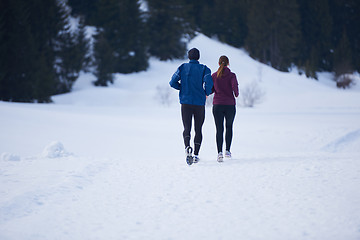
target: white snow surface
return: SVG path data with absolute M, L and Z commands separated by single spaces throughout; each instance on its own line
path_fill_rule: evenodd
M 0 240 L 17 239 L 246 239 L 271 239 L 360 240 L 360 82 L 350 90 L 337 89 L 329 73 L 320 73 L 319 81 L 308 79 L 294 71 L 289 73 L 279 72 L 250 58 L 246 52 L 215 41 L 199 34 L 187 47 L 197 47 L 201 53 L 200 61 L 216 72 L 219 55 L 229 56 L 231 70 L 237 74 L 240 87 L 256 80 L 265 94 L 264 100 L 253 108 L 237 108 L 232 147 L 233 158 L 221 163 L 216 162 L 215 128 L 210 106 L 206 108 L 206 118 L 203 128 L 203 141 L 199 163 L 191 166 L 186 165 L 182 136 L 182 125 L 177 91 L 170 88 L 168 82 L 178 66 L 187 60 L 161 62 L 151 58 L 149 71 L 131 74 L 117 74 L 113 85 L 106 88 L 92 86 L 93 75 L 83 73 L 75 85 L 74 92 L 53 97 L 54 104 L 24 104 L 0 102 Z M 159 95 L 164 95 L 167 105 L 160 104 Z

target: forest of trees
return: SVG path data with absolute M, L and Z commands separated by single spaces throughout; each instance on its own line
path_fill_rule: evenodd
M 113 73 L 129 73 L 147 70 L 150 56 L 163 60 L 182 58 L 186 56 L 187 42 L 199 32 L 236 47 L 245 49 L 252 57 L 281 71 L 288 71 L 295 66 L 308 77 L 317 79 L 316 71 L 331 71 L 336 76 L 360 70 L 360 1 L 356 0 L 199 0 L 73 0 L 0 0 L 0 100 L 22 102 L 50 102 L 52 95 L 71 91 L 73 84 L 81 71 L 92 71 L 96 77 L 95 86 L 106 86 L 113 81 Z M 91 40 L 85 30 L 90 26 L 96 30 Z M 71 19 L 79 24 L 70 24 Z

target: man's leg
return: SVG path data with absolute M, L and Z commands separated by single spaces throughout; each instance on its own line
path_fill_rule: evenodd
M 183 135 L 184 142 L 185 148 L 188 146 L 190 146 L 190 142 L 191 134 L 190 136 L 191 131 L 192 119 L 192 112 L 191 105 L 182 104 L 181 107 L 182 120 L 184 128 Z
M 194 106 L 194 114 L 195 130 L 195 134 L 194 143 L 195 147 L 194 151 L 194 155 L 198 155 L 201 146 L 202 138 L 202 128 L 205 118 L 205 106 Z

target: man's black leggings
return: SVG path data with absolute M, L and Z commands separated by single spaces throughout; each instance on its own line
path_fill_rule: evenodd
M 202 128 L 205 118 L 205 106 L 194 105 L 182 104 L 181 106 L 181 110 L 183 125 L 184 127 L 183 136 L 185 147 L 190 146 L 191 133 L 192 121 L 193 116 L 194 118 L 195 125 L 194 150 L 194 155 L 198 155 L 200 148 L 202 140 Z
M 236 112 L 236 108 L 235 105 L 213 105 L 213 114 L 215 122 L 216 128 L 216 140 L 218 153 L 223 152 L 222 148 L 223 148 L 224 123 L 224 118 L 226 121 L 225 126 L 226 130 L 225 134 L 226 150 L 230 151 L 233 133 L 233 124 Z

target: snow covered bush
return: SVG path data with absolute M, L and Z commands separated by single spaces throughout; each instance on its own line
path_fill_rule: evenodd
M 254 81 L 246 85 L 242 88 L 240 88 L 240 98 L 239 96 L 240 105 L 244 107 L 252 107 L 256 104 L 261 102 L 262 101 L 265 94 L 265 93 L 260 87 L 256 81 Z
M 55 141 L 47 145 L 43 151 L 42 156 L 46 158 L 57 158 L 64 157 L 72 155 L 72 154 L 67 152 L 64 147 L 62 143 L 58 141 Z
M 20 156 L 16 155 L 17 154 L 7 153 L 5 152 L 1 154 L 1 158 L 0 159 L 3 161 L 19 161 L 21 160 Z

